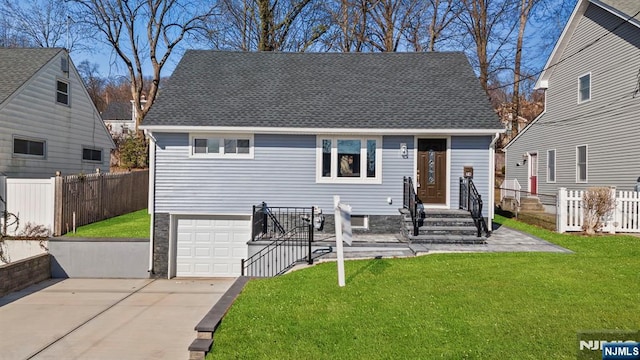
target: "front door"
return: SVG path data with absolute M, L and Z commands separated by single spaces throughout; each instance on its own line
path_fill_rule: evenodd
M 446 204 L 447 183 L 446 168 L 447 170 L 446 161 L 447 139 L 418 139 L 417 180 L 418 191 L 417 192 L 418 197 L 424 204 Z
M 537 195 L 537 191 L 538 185 L 537 187 L 538 173 L 538 159 L 537 154 L 533 153 L 535 154 L 530 154 L 530 169 L 529 167 L 530 175 L 530 189 L 531 195 Z

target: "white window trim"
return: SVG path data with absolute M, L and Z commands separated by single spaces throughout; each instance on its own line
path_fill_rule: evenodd
M 557 149 L 550 149 L 548 150 L 547 151 L 547 165 L 546 170 L 547 174 L 546 179 L 547 177 L 547 183 L 556 183 L 557 177 Z M 554 153 L 554 180 L 550 180 L 549 175 L 549 154 L 552 150 Z
M 578 104 L 586 103 L 592 100 L 592 76 L 591 72 L 589 72 L 578 76 L 578 92 L 577 94 Z M 582 100 L 581 97 L 580 81 L 584 76 L 589 76 L 589 98 L 585 100 Z
M 254 159 L 254 134 L 243 134 L 221 133 L 190 133 L 189 140 L 189 158 L 206 158 L 229 159 Z M 224 154 L 224 139 L 249 139 L 249 154 Z M 194 151 L 194 139 L 212 139 L 214 138 L 220 140 L 220 148 L 219 153 L 196 154 Z
M 588 149 L 588 145 L 584 144 L 585 145 L 580 145 L 576 146 L 575 155 L 575 179 L 576 183 L 588 183 L 588 155 L 589 151 Z M 579 179 L 579 162 L 578 164 L 579 156 L 579 152 L 578 148 L 580 147 L 585 147 L 585 180 L 583 180 Z
M 13 157 L 25 158 L 42 160 L 47 158 L 47 141 L 44 139 L 30 137 L 26 136 L 14 135 L 11 141 L 11 153 Z M 43 155 L 24 154 L 15 152 L 15 141 L 16 139 L 34 142 L 43 142 Z
M 64 106 L 70 107 L 71 105 L 71 92 L 70 85 L 71 87 L 69 80 L 66 80 L 58 78 L 56 79 L 55 90 L 55 103 Z M 57 82 L 61 82 L 66 84 L 67 86 L 67 93 L 66 91 L 67 99 L 67 103 L 63 103 L 58 101 L 58 93 L 60 92 L 57 87 Z
M 104 159 L 104 149 L 91 146 L 82 145 L 81 148 L 81 160 L 84 162 L 97 164 L 99 163 L 103 163 Z M 97 151 L 101 151 L 101 161 L 84 159 L 84 151 L 85 149 Z
M 321 135 L 316 135 L 316 183 L 357 184 L 382 184 L 382 136 L 363 136 L 359 135 L 349 136 Z M 338 177 L 337 144 L 337 140 L 361 140 L 361 159 L 365 159 L 365 161 L 361 161 L 361 177 Z M 367 140 L 376 140 L 376 160 L 375 164 L 376 170 L 376 177 L 366 177 L 366 153 Z M 331 177 L 322 177 L 323 146 L 322 141 L 326 139 L 331 141 Z

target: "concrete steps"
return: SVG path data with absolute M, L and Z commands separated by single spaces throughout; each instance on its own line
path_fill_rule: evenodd
M 544 207 L 538 198 L 534 197 L 525 197 L 520 199 L 520 212 L 544 212 Z
M 423 218 L 419 219 L 418 235 L 413 235 L 413 226 L 409 212 L 405 209 L 400 209 L 403 219 L 403 228 L 401 232 L 404 238 L 408 243 L 425 244 L 483 244 L 487 241 L 485 236 L 478 237 L 475 224 L 468 211 L 460 210 L 438 209 L 429 209 L 425 210 Z

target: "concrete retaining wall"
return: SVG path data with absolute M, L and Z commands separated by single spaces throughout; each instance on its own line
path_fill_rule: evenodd
M 149 239 L 119 239 L 53 238 L 49 241 L 49 252 L 52 256 L 51 263 L 51 277 L 56 278 L 148 278 L 149 256 Z
M 41 254 L 20 260 L 4 265 L 0 265 L 0 290 L 0 297 L 12 292 L 21 290 L 31 285 L 50 278 L 51 276 L 50 258 L 49 254 Z

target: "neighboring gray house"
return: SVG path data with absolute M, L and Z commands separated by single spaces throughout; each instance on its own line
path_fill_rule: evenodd
M 403 201 L 403 176 L 416 178 L 417 193 L 427 208 L 458 209 L 459 181 L 465 167 L 473 167 L 474 181 L 484 199 L 493 199 L 493 174 L 494 144 L 502 128 L 464 53 L 301 53 L 188 51 L 178 65 L 171 79 L 141 127 L 151 139 L 150 163 L 151 189 L 150 210 L 153 215 L 153 269 L 158 276 L 237 276 L 240 272 L 240 259 L 247 257 L 247 242 L 251 237 L 252 206 L 264 201 L 273 206 L 319 206 L 326 215 L 333 214 L 333 195 L 340 195 L 342 201 L 353 206 L 353 213 L 369 231 L 399 231 L 399 210 Z M 493 206 L 484 206 L 484 215 L 493 218 Z
M 6 48 L 0 50 L 0 133 L 0 175 L 18 178 L 44 178 L 54 176 L 57 170 L 64 174 L 92 173 L 98 168 L 105 172 L 109 171 L 110 150 L 114 144 L 65 49 L 45 48 Z
M 546 110 L 506 146 L 506 181 L 517 179 L 523 190 L 533 194 L 544 194 L 555 195 L 558 188 L 579 189 L 595 186 L 615 186 L 620 190 L 631 190 L 640 174 L 640 61 L 640 2 L 629 0 L 579 0 L 566 26 L 535 86 L 546 91 Z
M 136 110 L 133 100 L 126 102 L 114 101 L 109 103 L 101 115 L 102 119 L 112 135 L 126 134 L 131 132 L 135 132 Z M 141 102 L 144 108 L 146 101 L 143 94 L 143 98 Z

